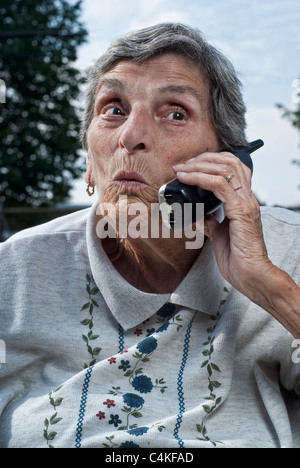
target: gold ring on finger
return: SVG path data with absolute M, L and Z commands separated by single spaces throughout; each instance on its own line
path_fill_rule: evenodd
M 227 176 L 225 176 L 225 180 L 229 183 L 231 180 L 235 175 L 236 174 L 231 173 L 233 174 L 231 174 Z
M 238 186 L 234 188 L 234 191 L 236 191 L 242 188 L 243 188 L 243 184 L 242 184 L 238 185 Z

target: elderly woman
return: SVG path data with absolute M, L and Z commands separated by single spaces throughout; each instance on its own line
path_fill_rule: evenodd
M 6 358 L 0 370 L 0 446 L 5 447 L 147 447 L 189 448 L 196 447 L 297 447 L 300 443 L 300 358 L 298 354 L 300 331 L 299 253 L 300 217 L 285 210 L 266 208 L 261 212 L 251 189 L 251 171 L 230 151 L 245 144 L 245 110 L 237 77 L 231 64 L 195 30 L 181 24 L 161 24 L 128 35 L 112 44 L 90 72 L 82 130 L 83 144 L 87 151 L 87 180 L 89 194 L 99 193 L 92 208 L 19 233 L 1 245 L 1 314 L 0 337 L 6 350 Z M 186 248 L 187 238 L 183 229 L 166 233 L 157 214 L 158 189 L 173 178 L 213 192 L 222 203 L 223 212 L 205 217 L 203 242 L 195 248 Z M 136 206 L 146 207 L 142 214 L 137 212 Z

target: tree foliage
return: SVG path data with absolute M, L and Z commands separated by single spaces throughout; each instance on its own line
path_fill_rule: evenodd
M 74 65 L 77 55 L 78 46 L 85 42 L 87 33 L 80 21 L 81 4 L 82 0 L 72 4 L 66 0 L 1 0 L 0 9 L 0 79 L 5 82 L 6 92 L 6 102 L 0 104 L 0 201 L 7 206 L 50 206 L 68 199 L 73 180 L 82 175 L 80 143 L 78 138 L 80 122 L 77 102 L 83 77 L 81 73 Z
M 294 81 L 297 83 L 298 87 L 294 92 L 294 100 L 296 104 L 295 109 L 291 110 L 281 104 L 277 104 L 277 106 L 282 112 L 282 117 L 288 119 L 292 125 L 293 126 L 300 132 L 300 79 Z M 295 164 L 296 164 L 300 166 L 300 159 L 296 159 L 291 162 Z

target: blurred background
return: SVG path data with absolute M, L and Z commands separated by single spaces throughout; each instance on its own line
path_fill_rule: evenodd
M 231 59 L 243 84 L 245 101 L 247 106 L 247 140 L 263 139 L 266 145 L 254 154 L 253 191 L 261 204 L 282 206 L 300 212 L 300 3 L 293 0 L 209 0 L 189 0 L 185 2 L 178 0 L 79 0 L 0 0 L 0 241 L 4 240 L 14 232 L 90 205 L 92 200 L 86 195 L 84 182 L 85 156 L 79 138 L 80 118 L 83 104 L 82 95 L 87 70 L 106 49 L 111 41 L 129 31 L 165 21 L 179 21 L 200 29 L 208 39 Z

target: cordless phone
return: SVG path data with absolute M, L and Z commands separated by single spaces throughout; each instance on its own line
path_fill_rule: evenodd
M 186 218 L 189 218 L 189 224 L 194 222 L 198 219 L 196 206 L 201 202 L 204 206 L 203 216 L 214 213 L 222 205 L 221 201 L 210 191 L 202 189 L 196 185 L 188 185 L 181 182 L 176 178 L 162 186 L 159 190 L 159 199 L 160 209 L 164 223 L 169 227 L 173 229 L 184 226 L 186 222 Z M 264 143 L 260 138 L 231 152 L 243 162 L 253 173 L 253 163 L 250 154 L 264 145 Z M 191 210 L 190 217 L 184 216 L 187 209 Z M 177 223 L 179 219 L 181 222 Z

